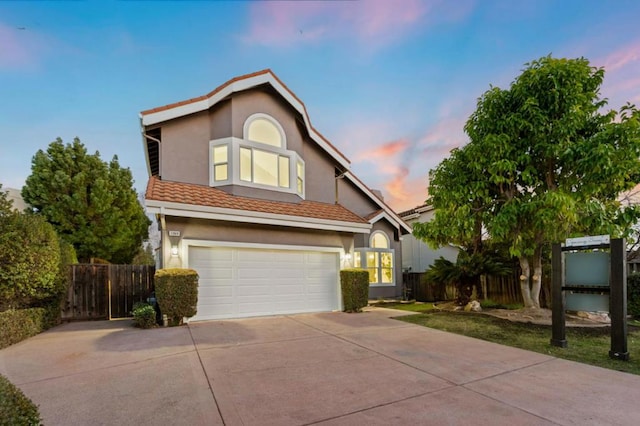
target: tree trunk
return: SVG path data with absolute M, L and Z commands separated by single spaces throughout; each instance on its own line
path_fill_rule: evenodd
M 532 278 L 531 299 L 535 308 L 540 308 L 540 294 L 542 283 L 542 248 L 537 248 L 534 253 L 533 264 L 533 270 L 534 274 Z
M 535 307 L 531 295 L 531 290 L 529 285 L 530 277 L 530 267 L 528 258 L 524 257 L 520 257 L 519 262 L 522 270 L 522 274 L 520 277 L 520 286 L 525 308 L 531 308 Z

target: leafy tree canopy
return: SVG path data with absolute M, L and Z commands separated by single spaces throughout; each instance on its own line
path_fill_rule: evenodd
M 0 216 L 6 215 L 11 213 L 13 210 L 13 200 L 8 199 L 8 192 L 2 190 L 2 184 L 0 184 Z
M 50 144 L 46 151 L 39 150 L 32 159 L 32 173 L 27 179 L 21 195 L 30 204 L 36 212 L 42 215 L 51 223 L 62 238 L 73 245 L 80 260 L 86 261 L 93 257 L 104 258 L 113 263 L 128 263 L 132 260 L 148 233 L 149 220 L 137 199 L 130 170 L 120 166 L 116 155 L 108 164 L 101 160 L 99 153 L 88 154 L 85 147 L 78 138 L 66 145 L 60 138 Z
M 495 241 L 507 245 L 511 254 L 519 259 L 522 270 L 521 285 L 525 307 L 538 307 L 542 270 L 542 248 L 544 244 L 562 240 L 572 235 L 609 234 L 613 237 L 626 236 L 640 215 L 637 205 L 621 206 L 617 196 L 640 182 L 640 114 L 635 106 L 627 105 L 619 111 L 602 112 L 608 102 L 600 97 L 600 87 L 604 78 L 604 69 L 591 67 L 586 59 L 559 59 L 548 56 L 529 63 L 508 89 L 492 87 L 479 98 L 477 108 L 465 125 L 470 144 L 453 151 L 451 156 L 430 172 L 429 202 L 436 208 L 435 221 L 414 227 L 414 234 L 436 245 L 451 241 L 467 247 L 480 247 L 483 229 Z
M 0 256 L 0 310 L 27 306 L 36 301 L 46 299 L 60 293 L 66 284 L 60 278 L 60 247 L 58 238 L 52 226 L 39 216 L 14 212 L 0 216 Z

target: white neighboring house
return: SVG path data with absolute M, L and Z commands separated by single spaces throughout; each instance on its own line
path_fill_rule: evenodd
M 12 188 L 3 188 L 2 191 L 7 192 L 7 199 L 13 201 L 12 207 L 16 210 L 21 212 L 25 210 L 28 206 L 24 200 L 21 195 L 21 190 Z
M 459 249 L 451 245 L 442 247 L 436 250 L 432 249 L 424 242 L 415 238 L 412 234 L 402 236 L 402 248 L 403 258 L 402 267 L 405 272 L 413 272 L 417 273 L 424 272 L 433 264 L 436 259 L 442 257 L 455 263 L 458 255 Z M 398 214 L 405 222 L 411 226 L 417 222 L 427 222 L 433 219 L 435 211 L 432 206 L 422 205 Z

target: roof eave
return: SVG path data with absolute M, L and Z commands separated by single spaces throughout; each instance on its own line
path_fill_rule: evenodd
M 361 222 L 352 222 L 301 216 L 285 215 L 247 210 L 223 208 L 163 201 L 145 198 L 145 206 L 148 213 L 169 216 L 186 217 L 246 223 L 251 223 L 311 229 L 369 234 L 372 227 L 371 223 Z

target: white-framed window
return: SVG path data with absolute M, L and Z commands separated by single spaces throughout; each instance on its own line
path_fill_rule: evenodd
M 390 248 L 389 240 L 386 234 L 380 231 L 375 231 L 370 238 L 370 248 L 356 248 L 354 251 L 354 267 L 365 269 L 369 272 L 369 283 L 374 286 L 379 285 L 393 285 L 395 282 L 394 259 L 394 250 Z
M 262 185 L 284 188 L 290 188 L 290 157 L 288 156 L 266 151 L 256 148 L 240 146 L 240 153 L 240 180 L 246 182 L 250 182 Z
M 298 153 L 287 149 L 286 137 L 281 125 L 271 116 L 261 113 L 251 115 L 245 120 L 243 131 L 243 139 L 233 137 L 214 140 L 210 141 L 211 162 L 210 169 L 210 186 L 227 185 L 239 185 L 291 193 L 305 199 L 305 163 Z
M 213 178 L 213 180 L 216 182 L 228 181 L 229 177 L 229 160 L 228 145 L 221 145 L 212 147 Z
M 301 159 L 298 159 L 296 163 L 296 190 L 299 195 L 303 195 L 305 186 L 304 185 L 305 173 L 304 164 Z
M 286 148 L 286 135 L 281 125 L 272 117 L 263 113 L 256 113 L 246 119 L 243 128 L 243 134 L 245 139 L 252 141 L 280 148 Z

